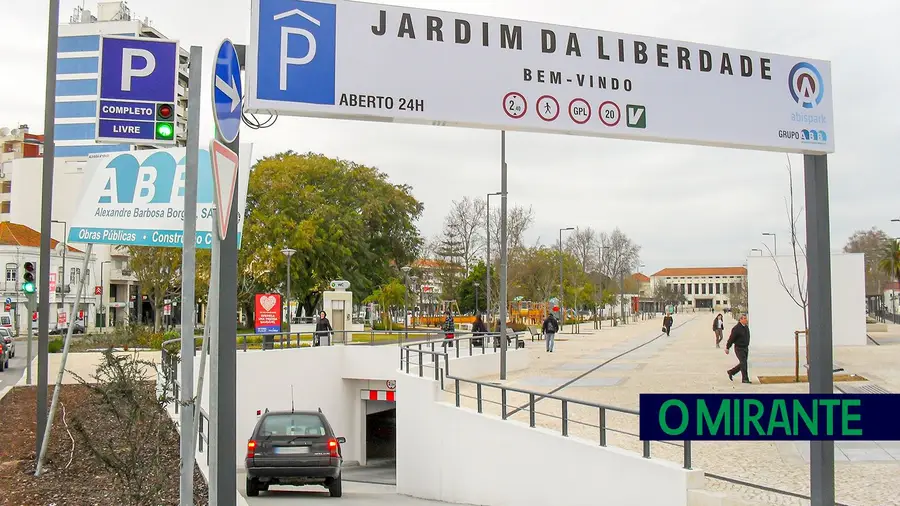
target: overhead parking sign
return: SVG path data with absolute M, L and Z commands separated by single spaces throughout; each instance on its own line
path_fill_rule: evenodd
M 140 37 L 104 36 L 101 40 L 96 136 L 97 142 L 167 145 L 175 145 L 176 108 L 178 65 L 178 41 Z
M 249 112 L 268 111 L 284 115 L 469 127 L 513 131 L 527 131 L 800 153 L 830 153 L 834 151 L 831 68 L 830 62 L 726 47 L 533 22 L 346 0 L 251 0 L 251 37 L 247 52 L 246 107 Z

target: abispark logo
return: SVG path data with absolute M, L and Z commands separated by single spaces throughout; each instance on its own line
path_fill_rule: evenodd
M 795 65 L 790 71 L 788 82 L 791 95 L 794 100 L 804 108 L 811 109 L 819 105 L 824 95 L 824 83 L 821 75 L 816 67 L 806 62 L 802 62 Z
M 809 130 L 805 129 L 801 131 L 801 138 L 803 143 L 824 144 L 827 142 L 827 135 L 825 131 L 821 130 Z

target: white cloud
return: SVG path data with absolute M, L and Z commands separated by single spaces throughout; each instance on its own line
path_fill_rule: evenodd
M 751 2 L 633 0 L 629 2 L 570 0 L 525 3 L 519 0 L 405 0 L 398 4 L 609 30 L 831 60 L 833 70 L 836 153 L 829 157 L 832 245 L 837 250 L 854 230 L 878 225 L 894 235 L 889 219 L 900 215 L 894 204 L 900 176 L 888 151 L 900 136 L 900 121 L 892 101 L 900 72 L 889 56 L 900 40 L 894 21 L 900 17 L 900 4 L 889 0 L 860 2 L 759 0 Z M 670 265 L 741 264 L 751 248 L 761 247 L 763 230 L 778 232 L 781 245 L 788 242 L 788 224 L 782 201 L 787 192 L 784 155 L 734 150 L 510 132 L 507 145 L 510 203 L 534 206 L 536 222 L 527 239 L 552 242 L 561 226 L 589 226 L 606 231 L 618 226 L 639 243 L 648 272 Z M 282 117 L 272 129 L 244 132 L 243 140 L 254 141 L 256 157 L 288 149 L 319 152 L 380 167 L 394 182 L 410 184 L 427 209 L 419 225 L 427 237 L 437 233 L 450 200 L 499 190 L 499 132 Z M 46 2 L 18 2 L 0 18 L 3 77 L 0 86 L 3 125 L 24 122 L 42 131 L 46 17 Z M 206 66 L 216 45 L 226 36 L 241 44 L 249 38 L 249 2 L 245 0 L 131 0 L 128 5 L 142 18 L 147 15 L 158 30 L 188 46 L 203 45 Z M 212 136 L 208 81 L 203 84 L 203 136 Z M 796 193 L 802 203 L 802 158 L 794 155 Z M 80 0 L 63 0 L 61 16 L 65 21 Z M 722 129 L 735 119 L 722 117 Z

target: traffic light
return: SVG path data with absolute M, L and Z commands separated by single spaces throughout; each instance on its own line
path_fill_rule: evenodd
M 23 292 L 27 294 L 32 294 L 36 292 L 36 287 L 35 264 L 32 262 L 25 262 L 24 265 L 23 284 L 22 287 Z
M 168 103 L 157 104 L 156 112 L 155 135 L 155 140 L 170 141 L 174 139 L 175 131 L 174 119 L 175 115 L 175 111 L 174 104 Z

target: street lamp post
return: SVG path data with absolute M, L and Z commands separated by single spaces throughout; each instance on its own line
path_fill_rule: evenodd
M 559 245 L 560 267 L 560 282 L 559 293 L 560 325 L 560 331 L 564 327 L 565 319 L 565 315 L 563 301 L 563 289 L 564 285 L 563 272 L 563 261 L 562 238 L 562 232 L 574 230 L 573 226 L 559 229 Z
M 292 320 L 291 303 L 291 284 L 290 286 L 291 278 L 291 258 L 296 252 L 296 250 L 289 248 L 285 248 L 280 251 L 287 257 L 286 285 L 285 302 L 287 310 L 287 321 L 289 330 Z
M 475 290 L 475 312 L 476 316 L 479 312 L 478 295 L 478 288 L 480 287 L 480 283 L 479 282 L 475 282 L 473 283 Z
M 775 233 L 764 233 L 761 235 L 766 236 L 770 236 L 773 238 L 774 248 L 774 255 L 778 256 L 777 255 L 777 238 Z
M 763 253 L 761 249 L 757 248 L 753 248 L 752 250 L 751 248 L 751 255 L 754 252 L 759 252 L 760 256 L 763 256 Z
M 489 204 L 491 196 L 497 196 L 501 195 L 501 192 L 496 192 L 487 194 L 486 205 L 486 235 L 487 239 L 486 252 L 487 261 L 486 278 L 486 296 L 487 318 L 488 327 L 491 316 L 491 292 L 490 290 L 491 270 L 490 251 L 491 253 L 490 232 L 490 206 Z
M 403 314 L 404 322 L 404 339 L 408 342 L 408 321 L 407 316 L 408 296 L 408 292 L 409 278 L 408 274 L 411 269 L 411 266 L 405 266 L 401 268 L 404 276 L 404 310 Z

